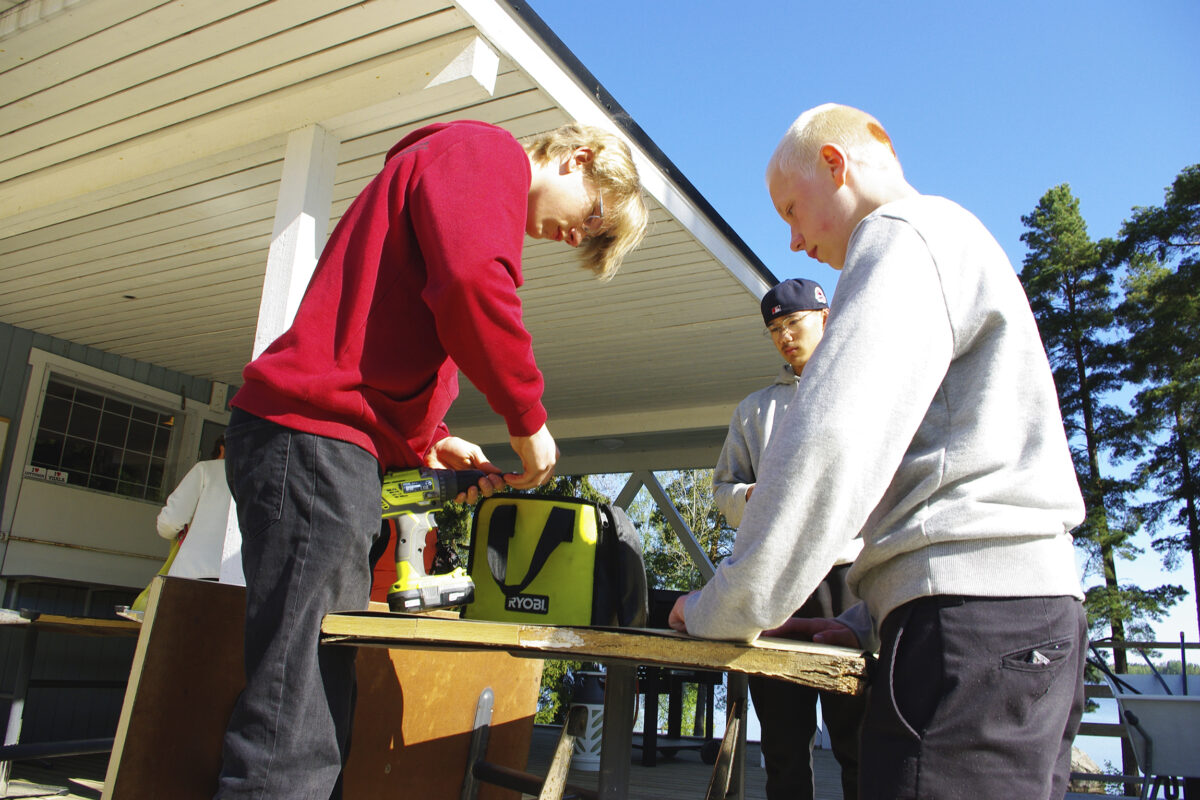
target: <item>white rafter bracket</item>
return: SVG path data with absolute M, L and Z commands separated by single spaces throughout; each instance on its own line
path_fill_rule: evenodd
M 403 124 L 413 119 L 421 119 L 483 102 L 494 95 L 499 69 L 499 56 L 480 36 L 457 36 L 430 50 L 428 65 L 420 74 L 433 76 L 427 81 L 416 85 L 407 75 L 405 81 L 396 85 L 395 95 L 388 99 L 322 121 L 323 126 L 345 141 Z
M 467 47 L 431 81 L 426 85 L 427 89 L 461 80 L 473 80 L 490 95 L 494 94 L 499 64 L 499 57 L 480 37 L 474 37 Z

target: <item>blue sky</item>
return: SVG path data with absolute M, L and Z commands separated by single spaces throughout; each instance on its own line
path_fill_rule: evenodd
M 784 130 L 801 111 L 825 101 L 843 102 L 872 112 L 889 131 L 910 182 L 921 192 L 949 197 L 973 211 L 992 231 L 1019 271 L 1025 252 L 1022 221 L 1048 189 L 1063 182 L 1071 185 L 1093 238 L 1116 235 L 1132 207 L 1160 204 L 1164 189 L 1185 166 L 1200 162 L 1200 4 L 1194 0 L 1027 2 L 865 2 L 815 3 L 756 0 L 608 0 L 604 3 L 528 0 L 531 6 L 778 277 L 809 277 L 833 290 L 837 273 L 787 249 L 787 231 L 771 207 L 763 182 L 764 166 Z M 1168 579 L 1192 588 L 1188 571 L 1165 576 L 1152 553 L 1118 570 L 1123 579 L 1154 586 Z M 1159 630 L 1162 637 L 1198 639 L 1192 597 Z

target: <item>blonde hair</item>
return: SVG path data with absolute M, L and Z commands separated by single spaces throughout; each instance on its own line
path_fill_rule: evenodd
M 609 280 L 616 274 L 625 256 L 638 246 L 644 236 L 648 220 L 648 213 L 641 191 L 639 176 L 627 144 L 616 136 L 600 128 L 576 123 L 568 123 L 554 130 L 529 138 L 523 142 L 524 149 L 536 163 L 541 164 L 567 156 L 581 146 L 590 149 L 594 157 L 584 165 L 585 175 L 604 196 L 604 231 L 583 241 L 579 248 L 584 266 L 592 271 L 602 280 Z
M 857 164 L 885 170 L 899 170 L 900 166 L 890 137 L 880 123 L 870 114 L 849 106 L 830 103 L 807 110 L 793 122 L 779 143 L 767 166 L 768 181 L 772 175 L 782 173 L 798 173 L 808 178 L 815 177 L 821 148 L 826 144 L 835 144 L 842 148 Z

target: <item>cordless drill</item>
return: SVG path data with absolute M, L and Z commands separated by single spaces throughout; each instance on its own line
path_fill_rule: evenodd
M 478 470 L 457 471 L 423 467 L 414 469 L 390 471 L 384 475 L 382 489 L 382 519 L 396 518 L 397 539 L 395 553 L 397 579 L 388 593 L 389 610 L 400 612 L 414 612 L 465 604 L 474 600 L 474 584 L 464 568 L 458 567 L 447 573 L 430 575 L 425 572 L 424 551 L 427 533 L 435 526 L 433 515 L 459 494 L 476 485 L 487 474 Z

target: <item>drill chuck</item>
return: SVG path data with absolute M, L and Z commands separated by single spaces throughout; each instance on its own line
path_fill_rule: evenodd
M 423 467 L 418 469 L 401 470 L 389 472 L 383 477 L 382 496 L 382 517 L 388 518 L 407 513 L 436 512 L 442 509 L 459 494 L 476 485 L 487 474 L 479 470 L 446 470 Z

